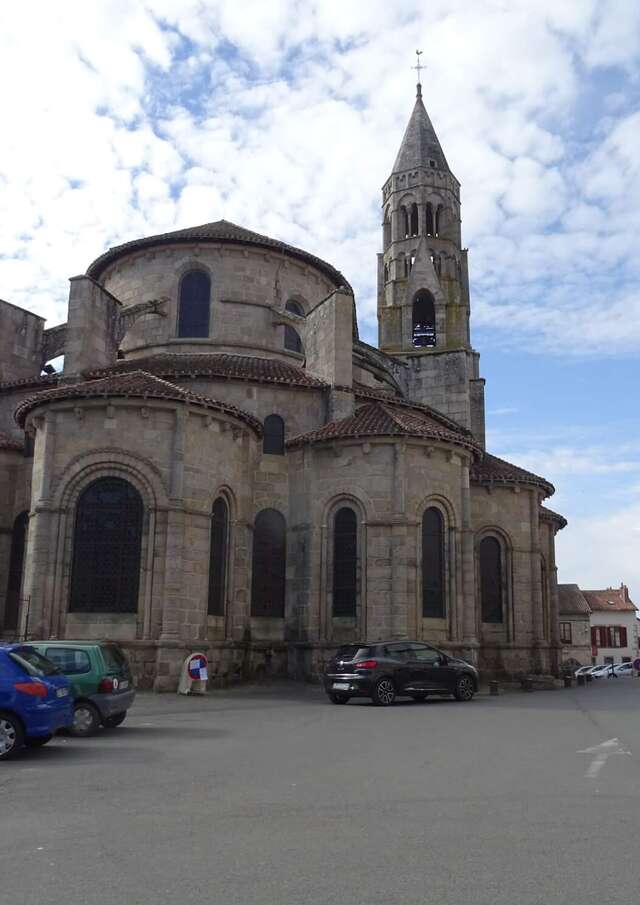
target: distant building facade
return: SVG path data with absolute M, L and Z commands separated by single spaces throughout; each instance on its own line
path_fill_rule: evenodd
M 622 583 L 619 588 L 608 588 L 600 590 L 581 590 L 576 584 L 559 584 L 559 615 L 563 660 L 574 659 L 583 665 L 599 663 L 612 663 L 631 662 L 638 658 L 638 629 L 637 608 L 629 596 L 628 587 Z
M 360 340 L 352 290 L 342 273 L 313 255 L 223 220 L 126 243 L 103 254 L 71 282 L 67 323 L 48 329 L 39 316 L 0 302 L 0 626 L 3 635 L 118 639 L 129 653 L 140 685 L 175 689 L 182 660 L 189 651 L 205 650 L 218 680 L 273 671 L 297 677 L 315 675 L 338 645 L 361 639 L 423 637 L 496 673 L 557 672 L 561 656 L 554 536 L 566 521 L 542 504 L 555 490 L 548 481 L 485 451 L 484 384 L 470 339 L 467 253 L 461 242 L 460 192 L 423 104 L 420 91 L 382 200 L 382 251 L 378 259 L 379 349 Z M 64 373 L 43 375 L 42 365 L 63 353 Z

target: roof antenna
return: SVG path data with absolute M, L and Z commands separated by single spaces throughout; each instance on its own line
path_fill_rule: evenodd
M 417 83 L 416 87 L 417 91 L 416 97 L 421 99 L 422 95 L 421 74 L 422 69 L 427 68 L 421 65 L 420 57 L 424 51 L 416 49 L 417 65 L 411 68 L 417 70 Z

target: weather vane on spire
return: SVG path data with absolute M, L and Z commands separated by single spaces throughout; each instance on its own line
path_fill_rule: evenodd
M 411 68 L 417 71 L 417 96 L 421 98 L 421 70 L 427 67 L 422 66 L 420 58 L 423 52 L 422 50 L 416 50 L 417 63 L 416 66 L 412 67 Z

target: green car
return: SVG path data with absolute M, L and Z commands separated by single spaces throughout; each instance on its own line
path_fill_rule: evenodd
M 62 673 L 69 678 L 74 699 L 74 723 L 71 731 L 74 736 L 86 737 L 95 733 L 101 725 L 107 728 L 115 728 L 122 723 L 135 698 L 131 672 L 125 654 L 118 645 L 112 642 L 62 641 L 29 641 L 30 645 L 56 665 Z

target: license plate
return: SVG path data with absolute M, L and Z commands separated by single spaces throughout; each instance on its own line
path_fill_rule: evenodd
M 57 689 L 56 694 L 58 698 L 62 698 L 68 696 L 69 692 L 69 688 L 63 687 Z
M 348 683 L 333 683 L 333 687 L 332 685 L 333 690 L 342 691 L 348 691 L 350 687 Z
M 124 690 L 128 688 L 129 686 L 129 681 L 127 680 L 121 680 L 119 684 L 119 688 L 120 690 Z

